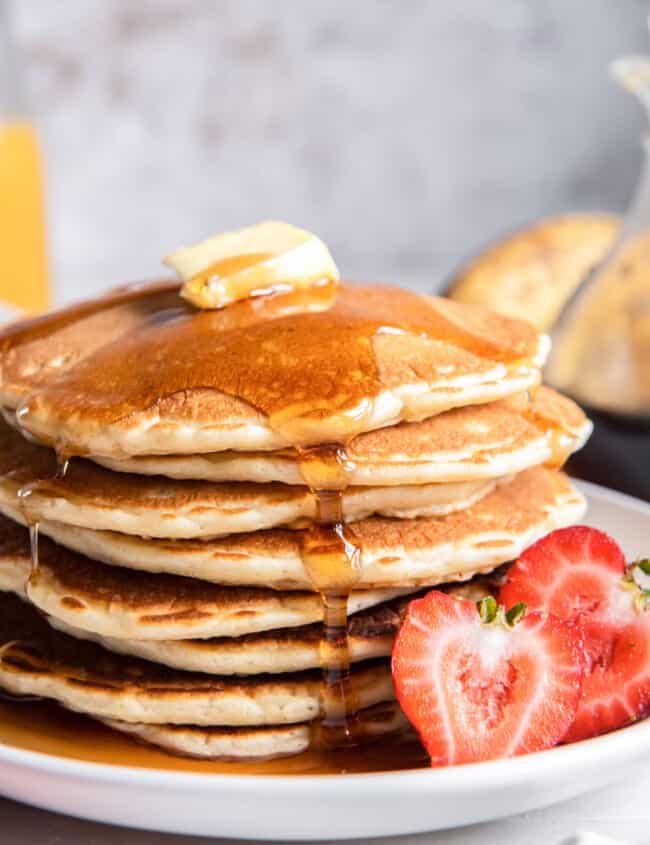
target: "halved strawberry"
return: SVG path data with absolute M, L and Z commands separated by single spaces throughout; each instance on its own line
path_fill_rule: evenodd
M 649 594 L 641 582 L 644 576 L 634 565 L 627 569 L 623 552 L 615 541 L 602 531 L 585 526 L 575 526 L 552 532 L 527 549 L 510 569 L 498 597 L 501 602 L 525 601 L 531 610 L 550 612 L 583 628 L 587 666 L 582 699 L 575 720 L 564 741 L 575 741 L 614 729 L 650 712 L 650 610 Z
M 561 740 L 574 719 L 581 693 L 584 670 L 582 638 L 579 628 L 548 614 L 531 613 L 518 620 L 525 608 L 515 607 L 506 615 L 491 596 L 478 604 L 433 590 L 423 598 L 411 602 L 394 644 L 392 666 L 395 689 L 401 707 L 419 733 L 434 766 L 464 763 L 512 756 L 551 747 Z

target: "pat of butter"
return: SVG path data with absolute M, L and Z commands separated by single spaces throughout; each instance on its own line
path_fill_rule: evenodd
M 197 307 L 207 309 L 221 308 L 236 301 L 281 287 L 291 289 L 308 287 L 320 280 L 339 281 L 339 272 L 325 244 L 313 234 L 283 222 L 267 221 L 239 230 L 216 235 L 192 246 L 181 248 L 166 257 L 164 263 L 175 270 L 184 282 L 180 294 Z

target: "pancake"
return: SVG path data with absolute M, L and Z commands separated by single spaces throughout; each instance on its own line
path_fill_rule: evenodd
M 235 637 L 183 640 L 139 640 L 101 636 L 74 626 L 54 617 L 49 617 L 51 626 L 76 638 L 92 640 L 115 652 L 139 657 L 179 669 L 214 674 L 246 674 L 292 672 L 319 667 L 322 626 L 315 623 Z M 409 599 L 396 599 L 359 612 L 348 619 L 348 642 L 351 660 L 357 662 L 389 655 L 402 611 Z M 4 517 L 0 517 L 0 589 L 26 598 L 31 559 L 28 533 L 25 528 Z M 44 549 L 47 556 L 49 541 L 45 541 Z
M 256 587 L 223 586 L 175 575 L 154 575 L 105 565 L 77 554 L 42 537 L 39 543 L 38 566 L 31 571 L 26 553 L 19 568 L 16 556 L 8 558 L 9 565 L 2 578 L 5 589 L 27 595 L 31 602 L 42 611 L 77 628 L 107 636 L 153 640 L 219 637 L 237 637 L 251 633 L 310 624 L 323 619 L 322 601 L 316 593 L 303 591 L 279 591 Z M 352 592 L 348 602 L 349 613 L 354 613 L 406 592 L 406 587 Z M 0 570 L 5 561 L 0 558 Z
M 400 424 L 359 435 L 345 446 L 346 459 L 351 465 L 348 475 L 349 484 L 367 486 L 418 485 L 446 482 L 463 482 L 509 475 L 556 458 L 553 439 L 554 432 L 561 432 L 565 439 L 564 454 L 580 449 L 591 432 L 592 425 L 575 403 L 549 388 L 540 386 L 529 406 L 525 396 L 487 404 L 457 408 L 419 422 Z M 261 483 L 278 482 L 293 485 L 305 485 L 299 452 L 291 449 L 272 452 L 228 452 L 192 455 L 151 455 L 119 460 L 97 458 L 99 463 L 115 471 L 165 476 L 177 479 L 197 479 L 215 482 L 244 481 Z
M 276 674 L 319 668 L 321 664 L 320 644 L 323 631 L 321 625 L 315 624 L 248 635 L 236 638 L 221 638 L 161 641 L 124 639 L 102 636 L 76 628 L 50 616 L 48 621 L 56 629 L 79 639 L 89 639 L 116 653 L 135 656 L 178 669 L 220 675 Z M 348 650 L 350 662 L 355 663 L 390 656 L 394 638 L 408 603 L 422 593 L 416 593 L 357 613 L 348 619 Z M 497 582 L 490 581 L 490 576 L 480 576 L 462 584 L 440 585 L 439 589 L 475 601 L 497 593 Z
M 26 528 L 12 520 L 0 515 L 0 592 L 12 592 L 23 595 L 25 586 L 31 566 L 29 536 Z
M 318 623 L 229 638 L 174 640 L 138 640 L 102 636 L 73 626 L 53 617 L 48 617 L 49 623 L 58 630 L 78 639 L 87 639 L 98 643 L 113 652 L 139 657 L 178 669 L 219 675 L 293 672 L 321 667 L 320 646 L 322 626 Z M 390 656 L 394 636 L 406 607 L 413 596 L 392 600 L 358 612 L 348 618 L 348 645 L 351 663 Z M 0 516 L 0 589 L 26 598 L 26 586 L 31 566 L 28 530 Z M 443 589 L 476 600 L 494 591 L 496 582 L 489 575 L 466 583 L 445 585 Z
M 316 624 L 276 630 L 230 638 L 171 640 L 142 640 L 106 637 L 74 627 L 51 616 L 49 622 L 56 629 L 76 638 L 96 642 L 112 652 L 138 657 L 178 669 L 220 675 L 242 675 L 287 673 L 319 668 L 321 664 L 320 647 L 323 626 Z M 393 642 L 406 600 L 399 604 L 395 602 L 385 603 L 351 616 L 348 621 L 348 647 L 351 664 L 390 656 Z
M 584 499 L 563 474 L 536 467 L 518 475 L 510 482 L 501 485 L 471 508 L 441 518 L 402 520 L 374 518 L 357 522 L 350 528 L 360 548 L 357 585 L 359 589 L 421 586 L 467 579 L 476 573 L 489 571 L 502 562 L 515 558 L 529 544 L 550 530 L 575 522 L 585 514 L 586 506 Z M 46 521 L 40 523 L 40 531 L 61 544 L 99 561 L 152 573 L 174 573 L 222 584 L 265 586 L 279 590 L 312 590 L 313 586 L 303 566 L 301 554 L 303 532 L 276 529 L 231 536 L 217 540 L 181 540 L 163 541 L 104 531 L 94 531 Z M 0 502 L 0 511 L 19 521 L 20 512 Z
M 49 623 L 58 630 L 78 639 L 87 639 L 98 643 L 113 652 L 139 657 L 178 669 L 219 675 L 293 672 L 316 668 L 321 664 L 320 645 L 322 626 L 317 623 L 230 638 L 175 640 L 139 640 L 102 636 L 76 627 L 53 617 L 48 617 Z M 348 618 L 348 646 L 351 663 L 390 656 L 394 636 L 406 606 L 414 596 L 392 600 L 358 612 Z M 31 564 L 28 533 L 25 528 L 0 516 L 0 589 L 25 596 Z M 495 591 L 498 582 L 489 575 L 459 584 L 444 585 L 444 590 L 475 600 Z
M 322 674 L 318 671 L 269 676 L 265 675 L 231 678 L 177 671 L 145 661 L 113 654 L 93 643 L 77 640 L 54 630 L 35 610 L 15 596 L 1 594 L 0 599 L 0 688 L 19 696 L 37 696 L 53 699 L 68 709 L 98 717 L 136 723 L 159 724 L 245 726 L 295 724 L 316 719 L 322 714 L 320 691 Z M 352 692 L 360 710 L 394 698 L 389 663 L 382 659 L 353 668 L 351 675 Z
M 51 520 L 82 527 L 116 531 L 150 537 L 177 538 L 212 537 L 285 525 L 308 524 L 318 516 L 317 498 L 308 488 L 275 483 L 215 483 L 116 473 L 83 459 L 72 459 L 64 476 L 56 475 L 56 459 L 52 451 L 28 441 L 9 425 L 0 421 L 0 499 L 9 506 L 16 505 L 18 491 L 28 487 L 29 495 L 20 499 L 32 520 Z M 352 522 L 374 513 L 404 518 L 443 514 L 469 506 L 493 489 L 494 479 L 476 481 L 378 488 L 351 487 L 343 493 L 344 520 Z
M 10 326 L 0 333 L 0 405 L 20 409 L 19 422 L 27 432 L 65 453 L 119 458 L 139 454 L 191 454 L 229 450 L 269 450 L 293 446 L 347 441 L 354 435 L 404 421 L 419 420 L 454 407 L 493 401 L 525 390 L 539 382 L 539 369 L 548 353 L 549 341 L 527 324 L 483 310 L 386 286 L 341 284 L 332 305 L 310 302 L 309 293 L 259 297 L 218 311 L 197 311 L 179 297 L 177 284 L 156 283 L 120 292 L 76 307 Z
M 485 249 L 470 260 L 450 282 L 447 296 L 459 302 L 487 307 L 512 317 L 530 320 L 540 331 L 550 331 L 561 310 L 575 292 L 579 285 L 602 260 L 613 244 L 621 223 L 620 218 L 607 214 L 565 214 L 539 221 L 527 228 L 517 231 Z
M 294 755 L 306 751 L 310 744 L 312 728 L 307 724 L 253 728 L 224 728 L 189 726 L 137 724 L 103 719 L 104 723 L 139 740 L 155 745 L 177 755 L 208 759 L 229 759 L 264 758 Z M 409 724 L 396 702 L 386 702 L 359 712 L 359 717 L 363 725 L 364 741 L 409 729 Z

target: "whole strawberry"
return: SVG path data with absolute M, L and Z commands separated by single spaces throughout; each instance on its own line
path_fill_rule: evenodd
M 584 671 L 584 650 L 579 627 L 547 613 L 527 613 L 524 605 L 513 606 L 507 614 L 491 596 L 478 603 L 434 591 L 410 603 L 393 648 L 392 668 L 396 694 L 403 711 L 419 733 L 435 767 L 506 757 L 549 748 L 562 739 L 575 717 L 582 690 Z
M 552 612 L 579 625 L 583 630 L 587 667 L 582 698 L 574 721 L 564 738 L 566 742 L 587 738 L 616 728 L 650 713 L 650 564 L 645 560 L 627 567 L 624 554 L 616 542 L 604 532 L 585 526 L 576 526 L 552 532 L 527 549 L 509 571 L 507 580 L 500 592 L 500 601 L 525 601 L 532 610 Z

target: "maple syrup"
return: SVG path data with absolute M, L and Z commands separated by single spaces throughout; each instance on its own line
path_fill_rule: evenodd
M 18 507 L 28 527 L 29 534 L 30 552 L 31 561 L 30 570 L 30 578 L 39 568 L 39 522 L 30 512 L 28 501 L 30 495 L 38 482 L 31 482 L 21 487 L 17 492 Z
M 31 561 L 30 570 L 30 576 L 36 572 L 39 568 L 39 525 L 38 521 L 28 522 Z
M 321 665 L 323 672 L 323 681 L 321 694 L 323 717 L 315 729 L 312 742 L 316 747 L 335 748 L 344 746 L 360 740 L 356 713 L 359 708 L 357 699 L 350 686 L 350 659 L 347 634 L 348 628 L 348 598 L 360 576 L 360 548 L 352 530 L 345 525 L 343 509 L 343 494 L 349 484 L 355 466 L 340 443 L 307 448 L 298 448 L 300 472 L 316 501 L 316 522 L 303 533 L 302 551 L 303 565 L 315 589 L 320 593 L 323 603 L 323 634 L 320 645 Z
M 524 413 L 525 418 L 529 420 L 536 428 L 544 433 L 551 454 L 544 463 L 545 468 L 552 470 L 558 470 L 562 468 L 568 459 L 574 453 L 576 443 L 575 434 L 569 427 L 558 420 L 544 415 L 535 410 L 532 404 Z
M 334 751 L 314 748 L 294 756 L 263 760 L 235 761 L 201 760 L 169 754 L 153 746 L 139 743 L 87 717 L 68 711 L 49 701 L 19 701 L 0 698 L 0 743 L 17 748 L 94 763 L 180 772 L 237 775 L 321 775 L 406 770 L 429 766 L 429 760 L 421 744 L 412 733 L 387 735 L 363 747 L 349 747 Z
M 456 302 L 437 300 L 425 308 L 421 296 L 405 290 L 378 286 L 341 284 L 336 291 L 324 284 L 303 290 L 241 301 L 219 311 L 195 310 L 176 297 L 178 310 L 173 320 L 157 323 L 155 313 L 170 309 L 169 286 L 156 285 L 147 302 L 141 288 L 99 301 L 0 332 L 0 349 L 9 350 L 60 329 L 91 313 L 136 299 L 143 312 L 142 320 L 119 338 L 119 342 L 103 342 L 101 338 L 87 337 L 89 354 L 74 367 L 44 385 L 43 398 L 59 419 L 82 419 L 92 426 L 109 424 L 128 415 L 154 407 L 162 398 L 201 388 L 235 396 L 259 410 L 269 421 L 270 427 L 292 445 L 322 442 L 325 421 L 332 441 L 344 442 L 367 428 L 385 388 L 375 355 L 374 340 L 384 334 L 405 334 L 449 343 L 452 347 L 519 370 L 532 362 L 538 346 L 537 332 L 523 324 L 493 321 L 486 315 L 469 315 Z M 27 429 L 40 399 L 38 392 L 18 409 L 19 423 Z M 83 454 L 85 444 L 74 442 L 74 434 L 67 433 L 61 445 L 76 454 Z
M 0 332 L 0 350 L 5 351 L 47 336 L 68 326 L 82 319 L 116 306 L 150 298 L 158 294 L 178 291 L 180 286 L 176 280 L 162 280 L 158 282 L 135 283 L 118 287 L 98 297 L 52 311 L 24 320 L 17 321 L 4 326 Z
M 53 476 L 39 478 L 21 486 L 17 492 L 17 496 L 19 509 L 28 527 L 29 533 L 30 555 L 30 578 L 39 568 L 39 522 L 30 507 L 30 496 L 37 491 L 46 491 L 49 480 L 61 480 L 65 478 L 69 469 L 71 458 L 70 454 L 57 451 L 56 456 L 55 470 Z
M 217 288 L 221 287 L 224 294 L 224 300 L 226 304 L 239 300 L 247 295 L 253 297 L 277 291 L 277 286 L 270 286 L 267 290 L 248 292 L 248 286 L 245 280 L 238 285 L 235 280 L 229 277 L 247 270 L 256 265 L 261 265 L 276 257 L 274 253 L 247 253 L 239 255 L 235 255 L 215 261 L 203 270 L 195 274 L 186 283 L 187 289 L 192 291 L 192 295 L 186 297 L 192 301 L 192 296 L 203 289 Z M 223 279 L 228 279 L 227 285 L 223 285 Z

